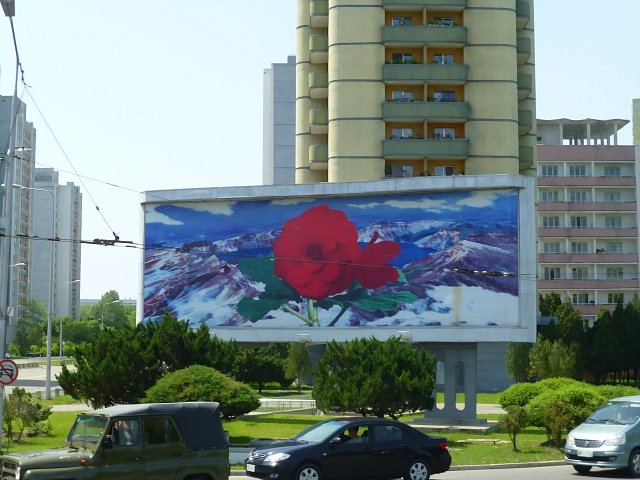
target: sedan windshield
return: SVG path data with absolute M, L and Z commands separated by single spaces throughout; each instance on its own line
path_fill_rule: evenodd
M 67 437 L 67 442 L 72 446 L 76 446 L 89 444 L 97 444 L 101 439 L 107 423 L 107 417 L 96 415 L 78 415 Z
M 321 442 L 327 439 L 338 435 L 340 431 L 345 430 L 345 425 L 349 422 L 341 421 L 329 421 L 315 425 L 305 430 L 293 437 L 293 439 L 304 442 L 315 443 Z
M 640 417 L 640 404 L 625 402 L 611 402 L 595 412 L 586 420 L 591 423 L 603 423 L 626 424 L 634 424 Z

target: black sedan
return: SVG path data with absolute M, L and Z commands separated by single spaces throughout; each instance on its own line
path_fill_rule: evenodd
M 308 428 L 289 440 L 276 442 L 252 450 L 245 464 L 246 474 L 253 477 L 275 480 L 325 480 L 343 478 L 380 478 L 389 479 L 402 477 L 406 480 L 428 480 L 430 475 L 447 471 L 452 463 L 447 441 L 444 437 L 427 435 L 408 425 L 394 420 L 366 417 L 352 418 L 339 418 L 323 421 Z

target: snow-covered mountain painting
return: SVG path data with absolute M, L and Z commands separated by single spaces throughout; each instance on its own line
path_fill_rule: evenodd
M 144 318 L 155 319 L 167 312 L 195 324 L 245 328 L 354 327 L 391 327 L 514 326 L 518 324 L 518 191 L 512 189 L 459 192 L 434 192 L 312 198 L 217 200 L 204 203 L 145 204 Z

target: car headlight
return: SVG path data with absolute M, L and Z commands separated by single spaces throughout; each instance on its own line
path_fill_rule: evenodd
M 15 470 L 14 474 L 15 476 L 15 480 L 20 480 L 21 478 L 21 468 L 18 466 Z
M 571 435 L 568 435 L 566 439 L 566 444 L 571 446 L 575 446 L 575 437 Z
M 626 439 L 625 434 L 621 434 L 608 439 L 606 439 L 603 443 L 603 445 L 613 446 L 617 446 L 624 445 L 626 441 Z
M 291 456 L 287 453 L 283 453 L 279 452 L 280 453 L 273 453 L 269 454 L 264 458 L 263 463 L 266 463 L 275 464 L 284 460 L 285 460 Z

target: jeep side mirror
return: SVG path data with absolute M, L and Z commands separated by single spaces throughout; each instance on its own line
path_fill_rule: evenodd
M 103 448 L 105 449 L 109 449 L 113 448 L 113 440 L 111 435 L 105 435 L 103 438 L 101 443 Z

